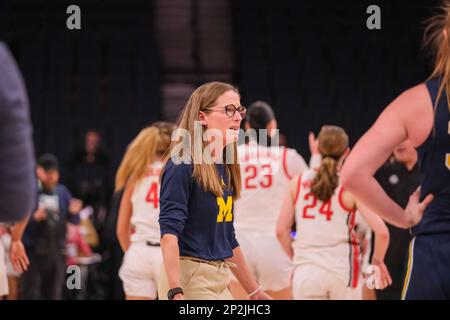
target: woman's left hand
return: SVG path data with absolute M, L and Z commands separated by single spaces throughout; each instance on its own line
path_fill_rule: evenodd
M 408 227 L 412 227 L 418 224 L 422 218 L 426 208 L 433 200 L 433 194 L 428 194 L 421 203 L 420 201 L 421 187 L 419 186 L 415 191 L 410 197 L 406 208 L 405 209 L 405 213 L 408 219 Z

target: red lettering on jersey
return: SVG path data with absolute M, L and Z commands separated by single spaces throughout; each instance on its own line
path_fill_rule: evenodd
M 330 221 L 333 214 L 333 212 L 331 209 L 331 199 L 327 201 L 323 203 L 323 204 L 319 210 L 319 213 L 326 215 L 326 220 L 329 221 Z
M 310 180 L 306 180 L 302 181 L 302 187 L 305 188 L 310 188 L 312 184 L 312 181 Z
M 318 200 L 316 196 L 312 193 L 309 193 L 304 196 L 304 200 L 307 201 L 311 198 L 313 199 L 311 203 L 307 205 L 303 208 L 303 218 L 308 219 L 313 219 L 317 218 L 312 214 L 308 214 L 308 210 L 313 209 L 317 206 L 319 201 Z M 323 202 L 319 209 L 319 213 L 325 215 L 327 221 L 331 221 L 331 218 L 333 214 L 333 212 L 331 209 L 331 199 L 327 200 L 329 201 Z
M 249 165 L 245 167 L 244 171 L 247 175 L 248 172 L 249 174 L 245 179 L 245 188 L 248 189 L 254 189 L 258 186 L 255 184 L 253 184 L 251 183 L 257 175 L 257 169 L 256 165 Z
M 258 187 L 258 185 L 264 188 L 270 188 L 272 185 L 272 174 L 273 176 L 272 168 L 270 164 L 265 164 L 259 167 L 256 165 L 247 165 L 244 169 L 245 174 L 246 174 L 244 186 L 247 189 L 254 189 Z M 258 171 L 262 179 L 259 184 L 253 181 L 258 177 Z
M 311 193 L 309 193 L 305 195 L 304 200 L 307 201 L 311 198 L 312 198 L 312 203 L 305 206 L 303 210 L 303 218 L 308 219 L 315 219 L 314 215 L 312 215 L 308 214 L 308 210 L 314 208 L 317 204 L 317 198 Z
M 145 201 L 149 203 L 153 203 L 154 208 L 157 209 L 159 205 L 159 201 L 158 184 L 157 182 L 153 182 L 147 194 Z

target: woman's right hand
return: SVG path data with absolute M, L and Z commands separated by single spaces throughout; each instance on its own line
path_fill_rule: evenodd
M 308 138 L 309 146 L 310 151 L 311 155 L 319 154 L 319 150 L 318 146 L 319 146 L 318 138 L 316 138 L 313 132 L 309 132 Z
M 43 220 L 46 219 L 47 215 L 45 209 L 41 208 L 38 208 L 33 215 L 33 219 L 38 222 Z

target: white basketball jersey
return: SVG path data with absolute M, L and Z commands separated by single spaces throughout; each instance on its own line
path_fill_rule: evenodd
M 131 237 L 131 242 L 148 241 L 155 243 L 160 243 L 160 229 L 158 220 L 159 216 L 159 194 L 160 190 L 159 175 L 164 164 L 160 162 L 156 162 L 150 166 L 146 176 L 139 181 L 135 186 L 131 199 L 132 209 L 131 223 L 135 229 Z
M 241 168 L 242 186 L 241 197 L 235 203 L 235 225 L 237 229 L 247 229 L 271 232 L 274 234 L 279 213 L 288 188 L 289 182 L 294 176 L 307 170 L 308 168 L 302 157 L 293 149 L 282 147 L 268 147 L 259 145 L 252 140 L 249 144 L 238 146 L 238 150 Z
M 342 199 L 343 188 L 340 184 L 329 201 L 324 202 L 316 198 L 311 191 L 311 184 L 316 174 L 314 170 L 309 170 L 300 176 L 295 204 L 296 235 L 293 243 L 294 255 L 293 262 L 298 265 L 303 264 L 314 264 L 334 273 L 350 287 L 357 288 L 360 271 L 360 254 L 359 246 L 355 231 L 355 222 L 356 214 L 355 210 L 344 206 Z

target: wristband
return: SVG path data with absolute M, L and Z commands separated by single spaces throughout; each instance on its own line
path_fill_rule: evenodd
M 256 294 L 256 293 L 262 289 L 262 288 L 261 284 L 259 287 L 249 294 L 248 293 L 247 297 L 251 297 Z

